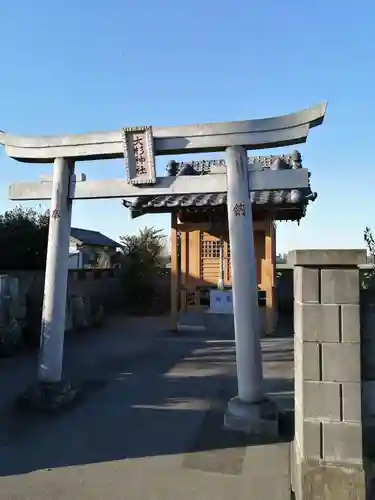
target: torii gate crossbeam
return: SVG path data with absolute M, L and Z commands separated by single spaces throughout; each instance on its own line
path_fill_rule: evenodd
M 274 431 L 275 428 L 265 416 L 260 343 L 256 271 L 254 250 L 252 213 L 249 190 L 262 190 L 290 189 L 298 196 L 298 189 L 309 186 L 307 169 L 261 171 L 255 167 L 249 170 L 246 150 L 269 148 L 305 142 L 310 128 L 322 124 L 325 115 L 326 103 L 316 107 L 286 116 L 238 122 L 157 128 L 145 127 L 134 127 L 115 132 L 53 137 L 24 138 L 1 133 L 0 140 L 9 156 L 19 161 L 34 163 L 54 163 L 53 181 L 13 184 L 10 189 L 10 199 L 51 199 L 51 209 L 44 293 L 39 371 L 38 378 L 42 393 L 47 392 L 49 396 L 57 393 L 60 399 L 65 387 L 62 381 L 62 361 L 64 336 L 69 243 L 72 205 L 73 199 L 132 197 L 160 194 L 192 194 L 227 191 L 229 236 L 231 242 L 232 284 L 238 383 L 238 397 L 229 402 L 226 425 L 250 432 Z M 194 177 L 184 176 L 156 178 L 154 155 L 225 151 L 226 167 L 225 172 Z M 80 181 L 74 177 L 74 161 L 115 158 L 124 157 L 128 180 Z
M 155 155 L 165 155 L 225 151 L 228 146 L 241 146 L 248 150 L 253 150 L 298 144 L 306 141 L 310 128 L 320 125 L 323 121 L 326 109 L 326 102 L 315 107 L 284 116 L 243 121 L 166 127 L 152 127 Z M 123 136 L 121 131 L 50 137 L 18 137 L 0 131 L 0 144 L 4 144 L 7 154 L 11 157 L 24 162 L 51 163 L 58 157 L 71 158 L 77 161 L 103 159 L 123 158 L 124 154 Z

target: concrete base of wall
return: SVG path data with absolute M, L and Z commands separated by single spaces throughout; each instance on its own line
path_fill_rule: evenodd
M 330 464 L 315 460 L 308 460 L 300 457 L 295 445 L 295 440 L 292 444 L 291 457 L 291 487 L 295 495 L 295 500 L 319 500 L 323 499 L 336 500 L 364 500 L 369 497 L 368 494 L 370 490 L 373 475 L 369 466 L 365 472 L 365 467 L 357 464 Z

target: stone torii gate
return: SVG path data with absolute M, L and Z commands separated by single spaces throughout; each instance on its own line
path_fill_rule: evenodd
M 264 190 L 294 190 L 293 196 L 299 197 L 298 190 L 309 186 L 309 172 L 304 168 L 289 170 L 261 170 L 255 165 L 249 169 L 246 151 L 291 145 L 305 142 L 310 128 L 320 125 L 325 117 L 326 102 L 318 106 L 292 114 L 278 117 L 236 122 L 165 127 L 133 127 L 113 132 L 51 137 L 20 137 L 1 132 L 0 141 L 9 156 L 21 162 L 38 163 L 54 163 L 53 179 L 39 182 L 24 182 L 11 185 L 9 196 L 11 200 L 40 200 L 51 199 L 51 206 L 41 333 L 40 356 L 38 371 L 38 393 L 43 400 L 64 400 L 71 391 L 63 381 L 62 371 L 66 302 L 69 245 L 72 205 L 73 199 L 125 198 L 152 195 L 216 193 L 227 192 L 229 236 L 231 244 L 232 282 L 238 385 L 238 396 L 229 402 L 226 425 L 252 432 L 267 428 L 265 421 L 262 366 L 259 327 L 256 270 L 254 250 L 252 212 L 249 191 Z M 218 173 L 200 176 L 156 177 L 155 155 L 165 155 L 225 151 L 226 169 Z M 74 174 L 74 161 L 125 158 L 126 178 L 117 180 L 89 181 L 83 176 L 79 179 Z

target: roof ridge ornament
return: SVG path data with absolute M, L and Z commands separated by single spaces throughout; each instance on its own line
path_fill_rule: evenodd
M 302 168 L 302 156 L 300 152 L 296 150 L 292 153 L 291 157 L 292 163 L 292 168 L 296 169 L 297 168 Z
M 209 160 L 205 159 L 201 160 L 194 160 L 189 162 L 172 160 L 167 163 L 166 171 L 169 176 L 176 176 L 183 168 L 185 172 L 189 170 L 189 174 L 184 173 L 183 175 L 199 175 L 213 173 L 224 172 L 226 168 L 225 160 L 222 158 Z M 248 156 L 249 170 L 260 169 L 268 169 L 272 170 L 302 168 L 302 163 L 300 151 L 295 151 L 291 154 Z M 186 166 L 190 167 L 185 170 Z

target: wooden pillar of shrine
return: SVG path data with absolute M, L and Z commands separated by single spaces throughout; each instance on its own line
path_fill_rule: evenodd
M 189 261 L 188 262 L 189 267 L 188 269 L 189 273 L 186 286 L 188 291 L 191 293 L 190 299 L 195 308 L 200 308 L 200 289 L 199 287 L 201 283 L 200 273 L 201 263 L 200 238 L 200 234 L 199 225 L 193 225 L 188 233 L 188 241 L 187 239 Z
M 262 262 L 261 276 L 262 288 L 265 292 L 266 296 L 265 319 L 265 329 L 266 333 L 270 333 L 276 329 L 277 319 L 276 288 L 276 233 L 275 224 L 273 218 L 268 218 L 265 229 L 265 237 L 264 258 Z
M 189 274 L 190 268 L 189 261 L 190 257 L 189 238 L 189 231 L 180 231 L 180 243 L 181 265 L 181 275 L 179 291 L 181 303 L 181 311 L 186 311 L 187 307 L 189 286 Z
M 199 306 L 200 300 L 199 294 L 200 276 L 200 232 L 201 226 L 207 230 L 207 224 L 185 223 L 178 222 L 178 218 L 176 214 L 171 214 L 171 309 L 172 329 L 177 332 L 180 312 L 186 312 L 189 305 Z M 193 299 L 194 304 L 190 303 Z
M 178 328 L 179 304 L 179 297 L 180 267 L 178 251 L 178 234 L 176 220 L 176 215 L 172 213 L 171 216 L 171 329 L 176 332 Z

